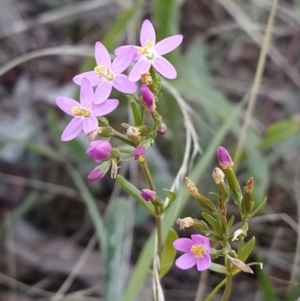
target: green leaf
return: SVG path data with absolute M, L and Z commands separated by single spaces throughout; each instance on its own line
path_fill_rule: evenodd
M 169 202 L 168 202 L 167 206 L 164 207 L 164 212 L 174 203 L 177 197 L 177 193 L 167 189 L 163 189 L 164 192 L 167 198 L 169 198 Z
M 139 110 L 139 109 L 136 102 L 134 101 L 130 101 L 130 104 L 134 120 L 135 126 L 137 126 L 141 125 L 141 116 Z
M 226 267 L 223 265 L 217 264 L 212 262 L 209 268 L 209 270 L 213 271 L 214 272 L 225 274 L 227 273 Z
M 178 238 L 178 234 L 177 233 L 174 229 L 170 228 L 161 254 L 161 264 L 160 277 L 162 277 L 169 271 L 173 264 L 176 255 L 176 251 L 173 246 L 173 242 Z
M 234 221 L 235 217 L 233 216 L 231 216 L 231 217 L 227 224 L 228 233 L 229 233 Z
M 266 196 L 264 199 L 251 214 L 251 215 L 248 216 L 251 218 L 257 214 L 265 205 L 267 201 L 267 200 Z
M 300 127 L 299 121 L 295 118 L 291 118 L 289 119 L 281 120 L 281 121 L 271 124 L 268 128 L 265 136 L 262 140 L 259 146 L 261 150 L 266 150 L 279 144 L 288 139 L 299 131 Z
M 203 212 L 202 215 L 203 217 L 212 228 L 220 235 L 221 235 L 221 232 L 220 227 L 218 222 L 213 216 L 206 212 Z
M 252 237 L 242 248 L 240 253 L 238 257 L 241 261 L 245 262 L 251 253 L 255 245 L 255 237 Z
M 132 184 L 123 177 L 120 175 L 119 174 L 116 178 L 116 182 L 121 186 L 123 190 L 131 196 L 141 204 L 149 213 L 154 214 L 154 207 L 151 202 L 148 202 L 143 199 L 140 194 L 141 193 L 139 189 L 138 189 Z
M 123 290 L 125 278 L 120 277 L 120 268 L 122 267 L 122 263 L 124 238 L 124 230 L 126 227 L 126 215 L 128 208 L 128 200 L 122 198 L 115 200 L 115 201 L 112 207 L 109 212 L 107 220 L 107 230 L 109 234 L 107 237 L 107 249 L 106 268 L 105 291 L 105 300 L 110 301 L 120 301 L 123 294 Z

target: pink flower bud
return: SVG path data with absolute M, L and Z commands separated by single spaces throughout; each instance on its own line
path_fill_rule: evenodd
M 155 192 L 149 189 L 142 189 L 141 194 L 142 198 L 143 198 L 147 201 L 153 201 L 155 200 L 156 196 Z
M 111 144 L 107 141 L 97 140 L 91 142 L 87 152 L 92 159 L 97 162 L 101 162 L 102 160 L 107 159 L 111 157 L 110 151 L 112 147 L 111 148 Z
M 137 146 L 133 152 L 134 159 L 137 160 L 138 160 L 140 156 L 144 156 L 146 152 L 146 148 L 142 145 L 138 145 L 140 146 Z
M 228 167 L 232 167 L 234 164 L 228 152 L 224 147 L 220 146 L 217 149 L 217 155 L 219 163 L 222 167 L 223 169 L 227 169 Z
M 95 181 L 103 177 L 104 175 L 103 170 L 97 167 L 88 175 L 88 180 L 91 181 Z
M 164 135 L 166 133 L 167 129 L 166 125 L 163 123 L 162 123 L 156 127 L 156 132 L 160 135 Z
M 141 96 L 145 104 L 146 109 L 150 111 L 154 111 L 156 109 L 155 98 L 154 94 L 151 91 L 144 83 L 141 87 Z

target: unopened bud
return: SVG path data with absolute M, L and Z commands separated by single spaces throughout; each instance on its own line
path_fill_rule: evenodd
M 210 237 L 212 233 L 205 221 L 196 219 L 194 219 L 194 223 L 193 227 L 199 231 L 201 233 L 208 237 Z
M 219 184 L 225 181 L 224 180 L 225 175 L 221 169 L 217 167 L 215 168 L 214 169 L 212 175 L 213 178 L 216 184 Z
M 147 110 L 151 112 L 155 110 L 156 109 L 155 98 L 154 94 L 151 91 L 146 84 L 142 85 L 140 91 L 141 89 L 141 95 L 143 102 L 144 100 L 145 107 Z
M 252 177 L 247 181 L 245 188 L 244 186 L 244 195 L 242 201 L 242 205 L 243 213 L 246 215 L 250 214 L 252 211 L 254 204 L 254 203 L 252 200 L 252 193 L 254 186 L 254 181 Z
M 103 177 L 104 175 L 104 174 L 101 168 L 96 167 L 94 170 L 89 173 L 88 178 L 89 181 L 95 181 Z
M 185 177 L 185 185 L 190 194 L 195 198 L 200 205 L 201 206 L 205 209 L 211 213 L 213 213 L 216 211 L 216 207 L 213 202 L 209 199 L 200 194 L 193 181 L 191 180 L 187 177 Z
M 149 189 L 142 189 L 141 192 L 142 199 L 143 198 L 147 201 L 154 201 L 156 198 L 156 193 L 153 191 Z
M 156 132 L 160 135 L 164 135 L 166 133 L 167 129 L 166 125 L 164 124 L 166 123 L 162 123 L 156 127 Z
M 190 217 L 187 217 L 183 219 L 178 218 L 176 221 L 177 225 L 179 225 L 179 229 L 181 230 L 185 230 L 183 229 L 188 228 L 194 225 L 194 219 Z
M 87 153 L 93 160 L 97 162 L 101 162 L 102 160 L 107 159 L 111 157 L 111 153 L 110 152 L 112 147 L 109 141 L 96 140 L 91 142 L 89 148 L 87 149 Z
M 104 127 L 100 127 L 98 128 L 98 132 L 101 136 L 106 137 L 111 137 L 113 135 L 114 131 L 114 129 L 110 126 L 102 126 Z
M 146 148 L 142 145 L 138 145 L 140 146 L 137 146 L 133 152 L 134 160 L 139 160 L 140 156 L 144 157 L 142 156 L 144 156 L 146 152 Z
M 229 153 L 228 152 L 224 147 L 220 146 L 217 149 L 217 155 L 219 163 L 222 167 L 223 169 L 227 169 L 228 167 L 232 167 L 234 164 Z

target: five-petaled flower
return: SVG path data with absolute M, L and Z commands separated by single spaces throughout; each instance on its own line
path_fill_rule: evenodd
M 198 270 L 199 271 L 203 271 L 209 268 L 211 263 L 210 250 L 210 243 L 208 238 L 199 234 L 191 234 L 191 239 L 187 238 L 180 238 L 174 241 L 173 245 L 176 250 L 181 251 L 186 253 L 182 255 L 175 261 L 176 266 L 184 270 L 191 268 L 196 265 Z
M 132 60 L 134 53 L 133 49 L 129 50 L 126 56 L 116 57 L 111 63 L 111 57 L 104 45 L 100 42 L 96 42 L 95 47 L 95 58 L 97 65 L 93 71 L 85 72 L 75 76 L 73 79 L 74 83 L 81 85 L 83 78 L 86 78 L 90 81 L 92 86 L 97 86 L 95 93 L 101 93 L 102 98 L 108 99 L 113 87 L 123 93 L 130 94 L 135 92 L 137 88 L 135 83 L 129 82 L 127 75 L 121 74 L 129 65 Z M 99 99 L 95 99 L 95 105 L 101 102 Z
M 115 50 L 115 54 L 119 57 L 126 59 L 132 56 L 132 47 L 135 51 L 133 58 L 134 61 L 137 61 L 129 75 L 129 79 L 132 83 L 138 81 L 141 77 L 141 75 L 149 71 L 150 67 L 152 66 L 162 75 L 167 78 L 172 79 L 176 78 L 177 74 L 176 70 L 172 64 L 161 55 L 163 55 L 170 52 L 176 48 L 180 45 L 183 39 L 183 35 L 176 35 L 168 37 L 156 43 L 156 34 L 154 28 L 152 24 L 149 20 L 144 20 L 141 30 L 140 35 L 140 39 L 141 47 L 132 45 L 128 45 L 119 47 Z
M 80 103 L 73 99 L 68 97 L 60 96 L 56 97 L 56 103 L 60 109 L 69 115 L 73 116 L 73 118 L 62 133 L 61 140 L 68 141 L 73 139 L 78 136 L 82 130 L 86 135 L 96 130 L 98 126 L 98 122 L 97 117 L 105 115 L 111 112 L 118 106 L 119 102 L 117 99 L 107 99 L 102 96 L 99 91 L 94 93 L 93 88 L 88 79 L 84 78 L 82 81 L 80 92 Z M 100 104 L 95 105 L 93 103 L 95 99 L 100 100 Z

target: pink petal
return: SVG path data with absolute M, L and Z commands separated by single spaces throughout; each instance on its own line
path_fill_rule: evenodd
M 112 81 L 113 87 L 123 93 L 127 93 L 129 94 L 133 93 L 137 90 L 137 86 L 136 83 L 132 82 L 129 82 L 128 76 L 127 76 L 123 74 L 118 74 L 120 75 L 115 76 L 114 80 Z
M 192 237 L 191 238 L 193 242 L 193 244 L 197 244 L 204 245 L 209 252 L 210 250 L 210 242 L 208 238 L 202 235 L 198 234 L 194 234 L 190 236 Z
M 185 253 L 176 260 L 175 263 L 178 268 L 185 270 L 190 268 L 194 266 L 197 262 L 197 261 L 193 254 L 191 253 Z
M 94 104 L 99 104 L 103 102 L 108 99 L 109 96 L 111 92 L 112 88 L 112 82 L 104 81 L 102 81 L 97 87 L 95 91 L 94 100 Z
M 175 36 L 171 36 L 162 40 L 155 45 L 155 49 L 158 55 L 163 55 L 170 52 L 176 48 L 180 45 L 183 39 L 183 36 L 181 35 L 173 35 Z
M 84 119 L 83 120 L 83 130 L 85 134 L 88 134 L 92 132 L 97 129 L 98 125 L 98 121 L 96 117 L 95 116 L 91 116 L 89 117 L 88 117 Z
M 111 112 L 118 106 L 119 102 L 119 100 L 115 99 L 107 99 L 106 101 L 96 105 L 96 104 L 92 106 L 92 114 L 95 116 L 103 116 L 110 113 Z
M 116 56 L 118 56 L 123 57 L 123 56 L 127 57 L 131 52 L 133 49 L 133 56 L 132 60 L 135 61 L 136 61 L 140 58 L 140 54 L 138 52 L 138 47 L 133 45 L 124 45 L 126 46 L 121 46 L 117 48 L 116 48 L 114 52 Z
M 142 74 L 150 70 L 151 65 L 150 61 L 142 59 L 140 59 L 134 66 L 129 75 L 129 81 L 131 82 L 135 82 L 141 79 L 141 74 Z
M 155 30 L 152 24 L 149 20 L 145 19 L 142 25 L 142 26 L 140 34 L 140 41 L 142 46 L 144 47 L 147 41 L 150 41 L 154 43 L 154 45 L 156 41 L 156 37 Z
M 80 90 L 80 102 L 82 106 L 88 108 L 92 105 L 94 98 L 94 92 L 93 88 L 88 79 L 84 78 L 83 78 Z
M 97 66 L 101 65 L 105 66 L 105 67 L 110 69 L 111 67 L 111 60 L 109 52 L 107 50 L 104 45 L 100 42 L 96 42 L 95 45 L 95 57 L 97 65 Z
M 134 54 L 134 50 L 131 46 L 130 49 L 126 51 L 126 55 L 124 54 L 120 56 L 117 56 L 112 63 L 112 69 L 115 75 L 117 75 L 123 72 L 129 65 L 132 62 Z
M 64 141 L 69 141 L 73 139 L 78 136 L 81 131 L 82 131 L 83 119 L 82 119 L 78 117 L 74 117 L 69 123 L 66 127 L 61 136 L 61 140 Z
M 203 271 L 207 269 L 208 269 L 211 264 L 211 259 L 209 255 L 206 255 L 202 258 L 197 258 L 197 267 L 198 271 Z
M 176 250 L 184 252 L 190 252 L 191 248 L 192 244 L 193 246 L 193 241 L 191 239 L 187 238 L 178 238 L 180 239 L 176 239 L 173 243 L 173 246 Z
M 72 108 L 75 107 L 80 107 L 80 104 L 76 101 L 75 100 L 68 97 L 61 96 L 57 96 L 55 100 L 57 105 L 62 111 L 71 116 L 75 116 L 74 115 L 71 111 Z
M 160 74 L 169 79 L 173 79 L 176 78 L 177 74 L 177 72 L 173 65 L 167 60 L 163 57 L 158 55 L 152 63 L 153 66 Z
M 81 85 L 82 83 L 83 78 L 87 78 L 88 79 L 90 83 L 93 87 L 98 85 L 100 81 L 99 75 L 94 71 L 89 71 L 80 74 L 73 77 L 73 82 L 78 85 Z

